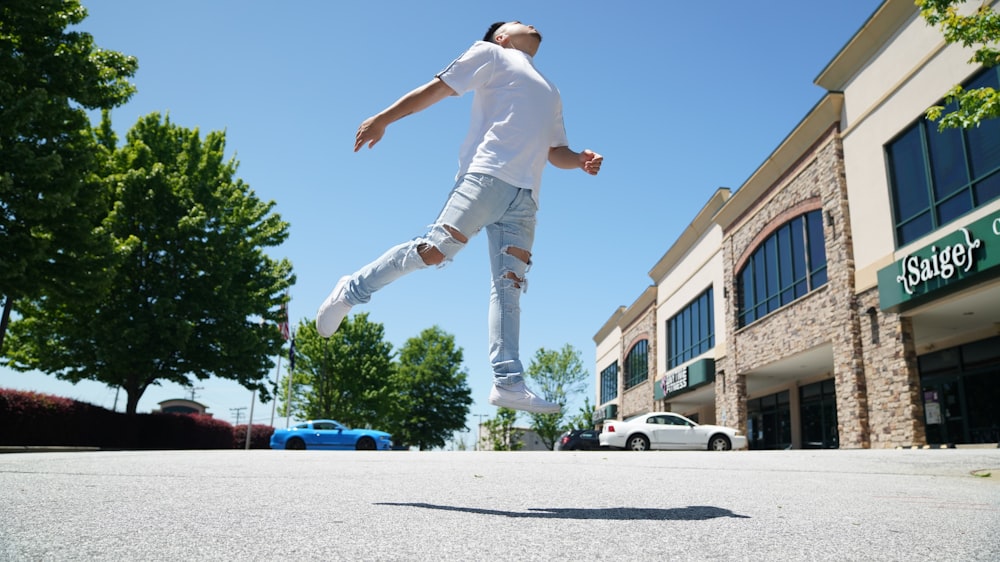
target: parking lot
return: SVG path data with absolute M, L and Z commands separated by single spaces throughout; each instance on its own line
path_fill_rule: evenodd
M 217 451 L 14 453 L 0 456 L 0 560 L 696 560 L 1000 560 L 1000 449 L 972 450 L 737 451 L 725 452 L 422 452 Z

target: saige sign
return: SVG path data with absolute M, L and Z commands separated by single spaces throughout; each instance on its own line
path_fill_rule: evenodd
M 965 227 L 961 227 L 930 245 L 920 249 L 878 272 L 880 305 L 883 310 L 897 311 L 924 301 L 924 297 L 964 280 L 990 271 L 994 273 L 1000 272 L 1000 214 L 995 213 Z
M 903 273 L 897 276 L 896 281 L 902 284 L 906 293 L 912 295 L 920 284 L 938 278 L 945 280 L 951 279 L 956 273 L 968 273 L 975 262 L 974 255 L 974 250 L 982 247 L 982 240 L 974 238 L 970 231 L 964 227 L 959 230 L 966 236 L 964 242 L 944 247 L 939 251 L 938 246 L 931 246 L 932 255 L 928 258 L 923 258 L 917 255 L 910 255 L 902 260 Z

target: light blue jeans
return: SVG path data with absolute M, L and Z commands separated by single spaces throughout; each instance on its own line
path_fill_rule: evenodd
M 523 367 L 519 357 L 520 294 L 527 289 L 526 273 L 531 264 L 511 254 L 510 249 L 521 249 L 529 255 L 533 244 L 537 209 L 531 190 L 518 188 L 486 174 L 466 174 L 458 180 L 438 218 L 425 235 L 395 246 L 380 257 L 353 274 L 347 286 L 346 299 L 352 306 L 369 302 L 372 294 L 404 275 L 427 267 L 417 250 L 423 244 L 438 248 L 448 262 L 466 245 L 453 237 L 445 227 L 451 227 L 470 239 L 485 228 L 487 232 L 492 274 L 489 316 L 489 353 L 495 385 L 510 386 L 523 380 Z

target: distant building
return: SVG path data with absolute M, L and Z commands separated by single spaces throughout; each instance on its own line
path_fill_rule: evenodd
M 207 406 L 195 401 L 186 399 L 170 399 L 159 402 L 159 409 L 154 411 L 154 413 L 158 412 L 165 413 L 197 414 L 211 416 L 207 411 Z
M 515 441 L 520 443 L 521 447 L 516 450 L 520 451 L 539 451 L 550 450 L 545 445 L 539 435 L 529 428 L 523 428 L 515 427 L 511 429 L 512 437 Z M 485 451 L 493 450 L 489 427 L 482 423 L 479 428 L 480 441 L 478 450 Z

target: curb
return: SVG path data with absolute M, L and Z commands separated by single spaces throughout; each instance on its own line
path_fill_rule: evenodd
M 75 452 L 100 451 L 100 447 L 65 446 L 0 446 L 0 454 L 7 453 L 42 452 Z

